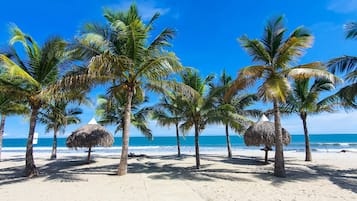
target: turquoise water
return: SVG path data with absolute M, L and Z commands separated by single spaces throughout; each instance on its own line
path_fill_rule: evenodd
M 317 135 L 310 135 L 310 140 L 312 151 L 329 151 L 350 150 L 357 150 L 357 134 L 321 134 Z M 156 137 L 151 141 L 142 137 L 130 137 L 130 151 L 135 152 L 176 152 L 176 137 Z M 225 136 L 200 136 L 200 146 L 202 151 L 207 151 L 224 150 L 226 147 L 226 141 Z M 26 139 L 22 138 L 17 139 L 4 139 L 3 144 L 3 151 L 13 151 L 24 152 L 26 144 Z M 292 135 L 292 139 L 291 144 L 285 147 L 286 150 L 304 151 L 304 135 Z M 40 138 L 34 148 L 35 151 L 50 151 L 52 144 L 52 138 Z M 194 152 L 194 136 L 188 136 L 186 137 L 181 137 L 182 152 Z M 258 149 L 258 147 L 248 147 L 244 145 L 243 138 L 236 135 L 231 135 L 231 141 L 233 149 Z M 121 141 L 121 137 L 115 137 L 115 142 L 112 148 L 96 148 L 97 151 L 106 152 L 116 152 L 120 151 Z M 59 151 L 64 152 L 74 151 L 65 147 L 65 138 L 59 138 L 58 143 Z

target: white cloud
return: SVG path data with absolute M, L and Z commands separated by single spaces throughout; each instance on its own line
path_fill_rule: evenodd
M 9 135 L 6 133 L 3 134 L 4 137 Z
M 357 11 L 357 0 L 333 0 L 328 4 L 327 9 L 333 11 L 337 13 L 356 13 Z
M 142 17 L 143 20 L 148 20 L 157 12 L 159 12 L 161 16 L 162 15 L 169 13 L 170 9 L 171 8 L 165 8 L 158 5 L 157 2 L 153 1 L 137 1 L 136 4 L 138 8 L 139 12 L 139 13 Z M 122 1 L 118 4 L 116 4 L 109 7 L 120 10 L 127 10 L 130 6 L 132 3 L 132 1 L 130 0 L 124 0 L 126 1 Z

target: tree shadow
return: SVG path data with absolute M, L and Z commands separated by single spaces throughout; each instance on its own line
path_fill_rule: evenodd
M 201 159 L 204 164 L 197 170 L 193 163 L 191 167 L 183 159 L 195 156 L 189 155 L 184 155 L 180 158 L 175 155 L 168 156 L 153 156 L 137 157 L 129 159 L 128 166 L 128 174 L 138 174 L 143 173 L 148 175 L 148 178 L 162 180 L 173 180 L 217 181 L 217 179 L 231 181 L 238 181 L 255 182 L 255 179 L 250 179 L 248 175 L 253 175 L 253 177 L 263 180 L 270 181 L 272 185 L 280 186 L 287 182 L 306 181 L 322 178 L 327 178 L 336 185 L 344 189 L 357 193 L 357 169 L 341 170 L 337 170 L 333 167 L 320 165 L 314 165 L 295 163 L 295 158 L 287 158 L 286 163 L 286 168 L 287 178 L 278 178 L 273 175 L 273 164 L 266 165 L 255 157 L 239 156 L 232 159 L 222 158 L 222 156 L 212 155 L 202 155 Z M 94 161 L 88 164 L 83 157 L 69 156 L 59 159 L 50 161 L 44 165 L 39 167 L 40 174 L 39 178 L 44 178 L 44 181 L 75 182 L 84 182 L 89 180 L 85 179 L 80 175 L 115 175 L 118 164 L 110 162 L 103 165 Z M 0 186 L 14 183 L 23 182 L 29 180 L 23 175 L 24 165 L 5 168 L 0 168 Z M 108 160 L 115 159 L 119 158 L 115 156 L 96 156 L 97 159 L 103 158 Z M 228 166 L 217 166 L 211 162 L 216 162 L 228 164 L 233 164 Z
M 236 165 L 256 166 L 270 165 L 268 164 L 261 160 L 257 157 L 253 157 L 240 155 L 230 158 L 232 159 L 225 157 L 226 158 L 222 158 L 222 156 L 218 155 L 203 155 L 201 158 L 208 161 L 217 162 L 221 162 Z
M 237 171 L 233 169 L 226 168 L 222 168 L 218 169 L 212 166 L 212 164 L 204 164 L 200 166 L 200 169 L 196 169 L 195 165 L 182 167 L 179 163 L 169 163 L 165 162 L 164 164 L 152 162 L 129 163 L 128 171 L 131 173 L 145 173 L 150 174 L 149 178 L 154 179 L 172 180 L 173 179 L 185 180 L 206 181 L 213 181 L 217 179 L 233 181 L 253 181 L 251 180 L 237 175 L 244 173 L 261 174 L 256 172 L 251 172 Z M 167 156 L 151 156 L 150 159 L 156 159 L 160 161 L 162 160 L 166 161 L 171 160 L 180 161 L 186 158 L 191 157 L 195 157 L 191 155 L 181 155 L 181 157 L 177 157 L 177 155 L 169 155 Z M 213 155 L 201 155 L 201 161 L 223 162 L 230 163 L 230 162 Z M 244 164 L 248 164 L 255 165 L 261 163 L 255 161 L 249 162 L 249 159 L 243 160 Z M 242 161 L 237 162 L 236 160 L 232 160 L 238 163 L 242 163 Z
M 1 159 L 0 162 L 1 165 L 1 162 L 20 162 L 25 160 L 24 155 L 16 155 L 10 158 Z
M 17 166 L 5 168 L 1 168 L 0 171 L 0 186 L 19 182 L 26 181 L 28 178 L 24 176 L 24 166 L 22 165 L 18 166 Z
M 333 183 L 341 188 L 352 191 L 352 192 L 357 193 L 357 169 L 339 170 L 330 166 L 324 165 L 326 166 L 318 166 L 314 165 L 316 166 L 309 166 L 309 167 L 317 172 L 317 173 L 326 177 Z
M 336 167 L 325 165 L 317 165 L 301 164 L 290 162 L 286 162 L 286 178 L 280 178 L 273 175 L 273 168 L 270 173 L 266 174 L 255 174 L 258 178 L 270 181 L 273 185 L 278 186 L 285 184 L 283 183 L 301 181 L 315 180 L 320 178 L 324 178 L 330 180 L 334 184 L 344 189 L 349 190 L 357 194 L 357 169 L 338 170 Z

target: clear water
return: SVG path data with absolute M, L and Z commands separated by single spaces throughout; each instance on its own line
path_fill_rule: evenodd
M 357 151 L 357 134 L 321 134 L 317 135 L 310 135 L 311 151 L 320 151 L 324 152 L 329 151 L 335 151 L 346 150 Z M 175 153 L 177 149 L 176 146 L 176 137 L 156 137 L 151 141 L 143 137 L 130 137 L 130 146 L 129 151 L 134 152 L 170 152 Z M 208 151 L 210 152 L 226 150 L 226 141 L 225 136 L 200 136 L 200 147 L 202 152 Z M 3 144 L 3 152 L 24 152 L 26 145 L 26 138 L 20 138 L 18 139 L 4 139 Z M 304 135 L 292 135 L 292 139 L 291 144 L 285 147 L 285 150 L 304 151 L 305 147 L 304 139 Z M 53 138 L 40 138 L 34 148 L 34 152 L 48 152 L 51 148 Z M 182 152 L 194 152 L 194 136 L 188 136 L 186 137 L 181 137 L 181 148 Z M 242 137 L 235 135 L 231 135 L 231 141 L 233 150 L 236 149 L 259 149 L 259 147 L 246 147 Z M 96 147 L 95 150 L 101 152 L 112 152 L 118 153 L 122 144 L 121 137 L 115 137 L 115 141 L 113 147 L 107 148 Z M 74 150 L 66 148 L 65 143 L 66 138 L 58 138 L 58 146 L 59 152 L 71 152 Z

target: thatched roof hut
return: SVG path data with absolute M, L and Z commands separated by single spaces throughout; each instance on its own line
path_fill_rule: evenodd
M 258 122 L 251 126 L 247 129 L 244 135 L 244 141 L 247 146 L 256 146 L 265 145 L 270 147 L 275 145 L 275 126 L 273 122 L 265 121 L 261 121 L 263 122 Z M 289 144 L 291 139 L 290 135 L 286 129 L 282 128 L 282 138 L 284 146 Z
M 256 123 L 248 128 L 244 134 L 244 141 L 247 146 L 256 146 L 265 145 L 264 151 L 266 152 L 265 157 L 265 162 L 267 162 L 268 152 L 268 151 L 272 149 L 270 148 L 275 145 L 275 126 L 273 122 L 269 122 L 267 118 L 262 116 L 261 120 Z M 290 143 L 291 139 L 290 135 L 286 129 L 282 128 L 282 141 L 284 145 L 288 145 Z
M 95 120 L 93 118 L 90 123 L 74 131 L 71 135 L 67 137 L 66 142 L 66 146 L 70 148 L 82 148 L 84 147 L 89 148 L 87 160 L 90 161 L 90 158 L 91 148 L 97 146 L 110 147 L 114 143 L 114 139 L 112 135 L 105 128 L 100 125 L 96 124 Z

